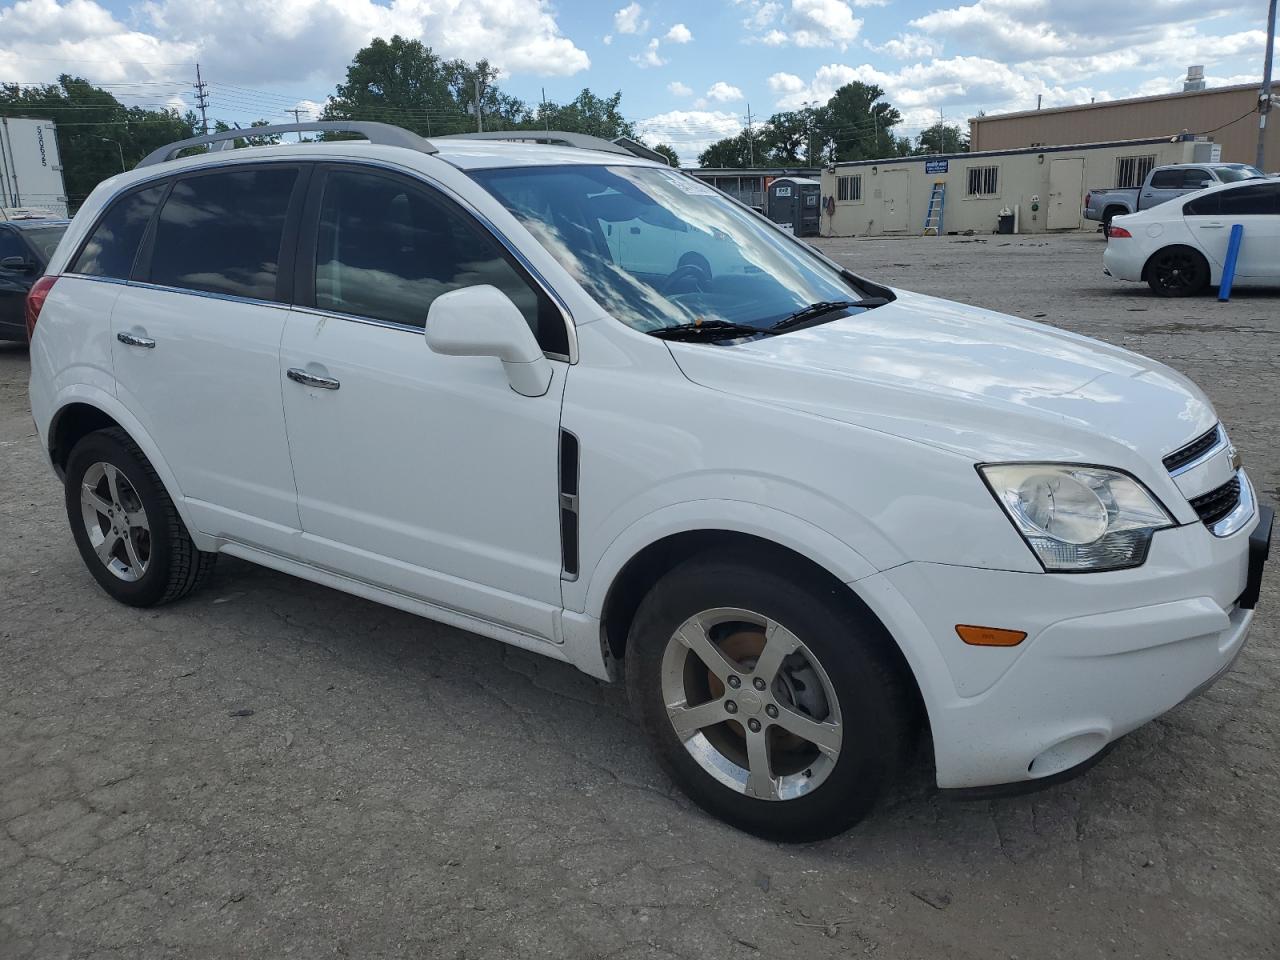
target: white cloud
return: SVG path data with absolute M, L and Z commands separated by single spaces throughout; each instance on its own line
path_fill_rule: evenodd
M 874 52 L 886 54 L 896 59 L 920 59 L 938 56 L 941 52 L 941 45 L 920 34 L 907 33 L 891 39 L 880 45 L 873 44 L 869 41 L 864 41 L 865 46 Z
M 707 100 L 719 102 L 731 102 L 743 99 L 743 93 L 740 88 L 729 84 L 723 81 L 717 81 L 707 90 L 705 96 Z
M 26 76 L 35 62 L 50 77 L 65 69 L 102 82 L 186 75 L 185 66 L 199 60 L 208 76 L 231 83 L 313 83 L 328 88 L 341 79 L 353 53 L 375 37 L 397 34 L 426 41 L 438 55 L 476 60 L 486 57 L 503 72 L 560 75 L 575 74 L 591 65 L 586 53 L 561 33 L 549 0 L 469 0 L 467 17 L 455 16 L 456 0 L 394 0 L 389 6 L 372 0 L 287 0 L 283 7 L 250 0 L 208 0 L 199 4 L 178 0 L 156 0 L 133 7 L 127 24 L 94 0 L 22 0 L 0 11 L 0 76 Z
M 672 81 L 667 86 L 667 90 L 673 95 L 681 97 L 686 97 L 692 95 L 693 91 L 689 86 L 679 81 Z
M 665 36 L 665 40 L 671 43 L 680 44 L 687 44 L 693 39 L 693 35 L 687 26 L 682 23 L 677 23 L 671 27 Z
M 743 23 L 749 33 L 757 33 L 768 28 L 758 40 L 766 45 L 775 46 L 794 45 L 800 47 L 839 47 L 842 51 L 857 37 L 863 24 L 861 19 L 854 17 L 849 0 L 791 0 L 789 7 L 784 10 L 780 3 L 761 0 L 744 0 L 750 11 Z M 881 5 L 876 0 L 859 5 Z
M 659 55 L 660 41 L 656 38 L 652 38 L 644 51 L 630 57 L 633 63 L 642 68 L 659 67 L 664 65 L 668 62 Z
M 698 154 L 715 141 L 737 135 L 743 128 L 742 120 L 737 114 L 729 112 L 692 110 L 694 111 L 671 111 L 639 121 L 637 125 L 638 133 L 650 143 L 662 142 L 670 144 L 687 164 L 693 164 Z
M 639 3 L 633 2 L 627 6 L 618 10 L 614 15 L 615 31 L 620 34 L 634 34 L 646 32 L 649 22 L 643 18 L 643 9 Z
M 605 35 L 602 39 L 603 44 L 607 46 L 612 44 L 613 40 L 613 35 Z

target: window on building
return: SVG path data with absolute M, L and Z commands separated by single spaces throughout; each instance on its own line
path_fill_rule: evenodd
M 862 200 L 862 175 L 851 175 L 837 177 L 837 202 L 856 202 Z
M 1116 188 L 1132 188 L 1141 186 L 1155 165 L 1156 155 L 1135 155 L 1117 158 Z
M 978 167 L 969 167 L 967 173 L 967 186 L 966 195 L 971 197 L 992 196 L 998 196 L 998 165 Z

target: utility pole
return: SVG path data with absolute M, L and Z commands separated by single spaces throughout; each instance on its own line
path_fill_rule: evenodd
M 541 99 L 544 116 L 545 127 L 547 132 L 550 132 L 550 123 L 549 112 L 547 108 L 547 102 L 545 94 L 545 87 L 541 87 Z
M 754 145 L 751 108 L 749 103 L 747 103 L 747 135 L 749 151 L 749 167 L 754 167 Z
M 1259 128 L 1255 166 L 1265 173 L 1265 141 L 1267 117 L 1271 107 L 1271 87 L 1277 13 L 1277 0 L 1271 0 L 1268 15 L 1267 44 L 1265 53 L 1263 82 L 1259 97 Z
M 475 103 L 475 107 L 477 123 L 477 132 L 483 132 L 483 118 L 481 102 L 482 90 L 482 82 L 478 72 L 474 79 Z
M 300 113 L 303 111 L 299 108 L 294 108 L 285 112 L 293 113 L 295 120 L 295 124 L 300 124 Z M 300 131 L 297 133 L 298 143 L 302 143 L 302 135 Z
M 202 124 L 202 134 L 207 135 L 209 131 L 207 117 L 207 106 L 208 102 L 207 85 L 202 81 L 199 62 L 196 65 L 196 83 L 193 85 L 196 91 L 197 104 L 200 111 Z

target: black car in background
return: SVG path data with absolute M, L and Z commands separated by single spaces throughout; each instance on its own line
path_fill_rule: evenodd
M 0 222 L 0 341 L 25 342 L 27 338 L 24 315 L 27 292 L 44 271 L 69 223 L 65 220 L 32 219 Z

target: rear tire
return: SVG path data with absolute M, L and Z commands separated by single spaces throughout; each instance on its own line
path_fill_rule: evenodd
M 1158 251 L 1150 258 L 1144 270 L 1144 276 L 1153 292 L 1163 297 L 1186 297 L 1200 294 L 1209 286 L 1211 275 L 1209 264 L 1202 254 L 1192 248 L 1184 246 L 1171 246 Z
M 838 835 L 865 817 L 908 755 L 914 728 L 911 697 L 898 665 L 886 649 L 883 629 L 828 588 L 797 581 L 748 563 L 706 556 L 690 560 L 663 576 L 641 603 L 630 631 L 626 653 L 627 686 L 632 707 L 663 767 L 691 800 L 711 814 L 749 833 L 774 840 L 811 841 Z
M 65 504 L 74 538 L 86 566 L 102 588 L 113 598 L 130 606 L 147 607 L 179 599 L 194 590 L 212 571 L 218 555 L 197 550 L 155 470 L 126 432 L 117 427 L 89 433 L 69 453 L 65 475 Z

